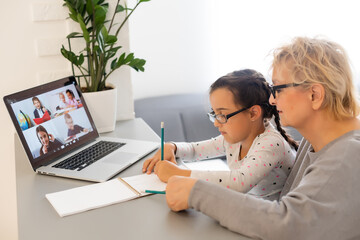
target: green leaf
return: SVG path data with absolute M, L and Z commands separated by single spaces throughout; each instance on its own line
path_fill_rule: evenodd
M 83 16 L 84 11 L 83 11 L 85 6 L 83 1 L 81 0 L 79 1 L 77 1 L 76 8 L 77 12 L 81 14 Z
M 102 26 L 104 24 L 106 17 L 107 9 L 103 8 L 105 7 L 99 6 L 97 5 L 95 8 L 94 21 L 95 19 L 95 26 Z
M 107 3 L 99 4 L 101 3 L 97 4 L 103 7 L 108 11 L 109 7 L 109 3 Z
M 77 65 L 79 66 L 83 64 L 84 60 L 84 55 L 82 54 L 81 53 L 77 61 Z
M 90 42 L 90 38 L 89 33 L 86 27 L 82 17 L 79 13 L 77 16 L 78 21 L 80 24 L 80 26 L 83 32 L 83 36 L 86 42 L 88 43 Z
M 99 46 L 97 45 L 96 44 L 93 48 L 93 52 L 99 52 Z
M 105 40 L 106 44 L 112 44 L 117 42 L 117 37 L 113 35 L 108 35 L 106 39 Z
M 69 17 L 76 22 L 78 22 L 77 17 L 77 15 L 71 14 L 69 14 Z
M 99 49 L 101 52 L 102 53 L 106 52 L 104 50 L 104 37 L 102 33 L 104 32 L 102 31 L 100 31 L 97 36 L 97 40 L 99 47 Z M 105 30 L 106 34 L 107 34 L 106 28 Z M 103 29 L 105 28 L 104 26 Z
M 77 11 L 79 13 L 82 11 L 78 11 L 81 9 L 81 5 L 83 5 L 82 1 L 75 1 L 75 6 L 74 7 Z
M 98 3 L 98 0 L 87 0 L 86 5 L 86 11 L 88 15 L 92 15 L 95 7 Z
M 106 58 L 109 59 L 116 55 L 116 52 L 119 51 L 117 50 L 121 48 L 121 46 L 117 47 L 111 48 L 107 51 L 106 50 L 107 55 Z
M 117 62 L 117 58 L 115 58 L 111 63 L 111 70 L 116 69 Z
M 82 33 L 77 32 L 73 32 L 69 34 L 69 36 L 68 34 L 66 38 L 71 38 L 81 34 Z
M 67 2 L 66 1 L 66 6 L 67 6 L 70 12 L 69 16 L 70 15 L 76 15 L 77 14 L 73 7 Z
M 115 13 L 116 12 L 117 13 L 125 11 L 125 9 L 122 5 L 118 4 L 120 5 L 117 5 Z
M 117 66 L 118 69 L 121 65 L 123 65 L 124 64 L 125 54 L 124 52 L 119 58 L 119 59 L 116 66 Z
M 102 26 L 101 31 L 101 33 L 106 41 L 107 37 L 108 39 L 108 32 L 105 26 Z
M 119 49 L 123 47 L 121 46 L 116 46 L 118 47 L 113 47 L 108 50 L 108 52 L 110 52 L 115 51 L 115 52 Z
M 133 68 L 133 69 L 137 71 L 141 71 L 144 72 L 144 67 L 142 66 L 144 66 L 146 62 L 144 59 L 140 59 L 136 58 L 135 59 L 131 61 L 128 65 Z
M 133 60 L 134 59 L 134 55 L 135 54 L 131 53 L 124 59 L 124 64 L 126 64 Z
M 140 0 L 139 3 L 144 2 L 149 2 L 151 0 Z
M 64 46 L 62 46 L 61 51 L 62 55 L 67 59 L 73 64 L 77 66 L 79 66 L 80 61 L 78 61 L 78 59 L 76 55 L 72 52 L 65 49 Z

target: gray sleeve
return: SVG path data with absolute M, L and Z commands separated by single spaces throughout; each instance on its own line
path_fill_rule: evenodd
M 289 192 L 278 201 L 269 201 L 233 191 L 201 180 L 197 181 L 192 190 L 188 200 L 189 206 L 219 221 L 221 225 L 246 236 L 264 239 L 293 239 L 324 239 L 329 240 L 334 239 L 360 239 L 360 185 L 357 180 L 360 172 L 360 163 L 359 158 L 360 140 L 340 144 L 339 147 L 333 148 L 323 154 L 305 169 L 298 185 Z

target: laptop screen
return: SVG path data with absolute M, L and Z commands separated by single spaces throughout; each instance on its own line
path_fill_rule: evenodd
M 12 120 L 34 170 L 38 167 L 45 164 L 94 139 L 98 137 L 98 133 L 82 96 L 80 89 L 77 85 L 74 77 L 68 77 L 23 91 L 9 95 L 4 97 L 4 101 L 10 114 Z

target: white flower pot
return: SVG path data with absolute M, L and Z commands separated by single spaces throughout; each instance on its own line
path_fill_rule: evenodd
M 114 89 L 96 92 L 87 92 L 83 93 L 84 99 L 92 117 L 98 132 L 101 133 L 113 131 L 115 129 L 117 112 L 117 88 L 111 84 L 107 84 L 108 87 L 112 87 Z

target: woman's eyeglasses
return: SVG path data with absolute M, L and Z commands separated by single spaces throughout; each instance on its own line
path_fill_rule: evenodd
M 210 120 L 210 121 L 214 123 L 216 119 L 220 124 L 224 124 L 227 123 L 228 119 L 235 115 L 244 111 L 248 109 L 250 107 L 247 107 L 226 115 L 222 114 L 215 114 L 215 112 L 213 111 L 209 113 L 208 112 L 208 116 Z
M 269 87 L 272 94 L 275 100 L 277 93 L 279 93 L 281 90 L 282 89 L 290 87 L 295 87 L 300 85 L 301 84 L 293 83 L 288 83 L 290 84 L 275 85 L 277 86 L 270 85 Z

